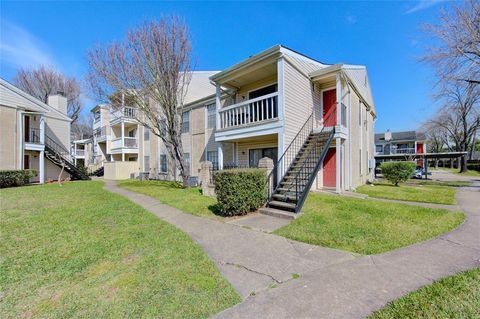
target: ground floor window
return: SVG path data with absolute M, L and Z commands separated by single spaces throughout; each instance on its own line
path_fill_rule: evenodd
M 150 171 L 150 156 L 144 156 L 144 171 L 146 172 Z
M 249 152 L 249 167 L 258 167 L 258 163 L 261 158 L 267 157 L 272 159 L 275 164 L 277 162 L 278 152 L 278 148 L 263 148 L 261 149 L 250 149 Z
M 163 173 L 167 173 L 167 156 L 165 154 L 161 154 L 163 155 L 160 155 L 160 171 Z
M 218 152 L 216 151 L 207 151 L 207 161 L 209 161 L 211 162 L 214 169 L 218 169 Z

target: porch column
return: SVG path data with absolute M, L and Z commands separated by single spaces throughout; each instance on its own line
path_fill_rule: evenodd
M 45 144 L 45 118 L 42 114 L 40 117 L 39 129 L 40 131 L 40 144 Z
M 341 76 L 339 71 L 336 75 L 336 122 L 336 126 L 340 126 L 342 122 L 341 114 L 342 112 L 342 89 Z
M 125 130 L 124 123 L 122 120 L 121 125 L 121 146 L 123 149 L 124 145 L 124 139 L 125 133 L 124 135 L 125 131 L 124 133 Z
M 77 149 L 77 145 L 78 144 L 74 143 L 74 152 L 73 157 L 74 155 L 74 162 L 76 166 L 77 164 L 77 158 L 76 153 Z
M 44 151 L 40 151 L 39 154 L 39 173 L 38 171 L 39 177 L 39 183 L 42 184 L 45 182 L 45 168 Z
M 277 61 L 277 77 L 278 85 L 277 83 L 278 89 L 278 117 L 280 121 L 284 121 L 285 110 L 284 107 L 284 65 L 285 61 L 283 57 Z
M 341 156 L 342 158 L 341 149 L 341 138 L 337 136 L 336 141 L 336 157 L 335 155 L 336 161 L 336 193 L 341 193 L 341 183 L 342 169 L 343 171 Z
M 221 87 L 218 83 L 216 86 L 216 96 L 215 100 L 216 108 L 216 129 L 220 129 L 221 127 L 220 111 L 221 107 Z
M 283 129 L 282 131 L 278 133 L 278 151 L 277 158 L 280 159 L 280 158 L 283 154 L 285 150 L 285 137 Z M 284 161 L 282 161 L 282 162 L 277 169 L 277 183 L 281 183 L 280 182 L 283 176 L 282 175 L 284 171 L 283 165 L 285 165 Z M 274 165 L 276 164 L 275 162 Z
M 218 145 L 218 169 L 221 170 L 223 169 L 223 144 L 221 141 Z

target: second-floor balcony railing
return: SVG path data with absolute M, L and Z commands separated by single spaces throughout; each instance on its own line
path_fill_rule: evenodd
M 102 127 L 95 130 L 94 132 L 94 136 L 98 138 L 102 137 L 107 135 L 107 126 L 102 126 Z
M 85 150 L 83 149 L 76 149 L 78 150 L 74 150 L 74 155 L 78 157 L 82 157 L 85 156 Z
M 415 154 L 416 152 L 415 148 L 395 148 L 391 150 L 392 155 L 393 154 Z
M 116 119 L 124 117 L 127 118 L 131 118 L 133 119 L 137 117 L 137 109 L 133 107 L 129 107 L 125 106 L 117 109 L 113 109 L 111 112 L 112 117 L 111 118 L 112 121 Z
M 223 108 L 219 110 L 220 124 L 219 129 L 229 129 L 249 125 L 259 124 L 266 121 L 276 119 L 278 118 L 278 93 L 272 93 L 261 97 L 245 101 Z
M 27 143 L 40 144 L 40 129 L 36 128 L 29 128 L 28 131 L 25 132 L 25 142 Z
M 113 149 L 122 148 L 138 148 L 137 139 L 134 137 L 124 137 L 122 141 L 122 137 L 120 137 L 112 140 L 112 144 L 111 148 Z

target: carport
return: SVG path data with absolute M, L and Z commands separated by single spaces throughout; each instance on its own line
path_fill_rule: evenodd
M 404 154 L 380 155 L 376 155 L 375 159 L 377 163 L 381 163 L 387 161 L 408 161 L 423 160 L 423 166 L 424 176 L 427 180 L 428 172 L 428 159 L 453 159 L 462 157 L 467 156 L 468 152 L 445 152 L 443 153 L 426 153 Z M 375 176 L 376 178 L 376 171 Z

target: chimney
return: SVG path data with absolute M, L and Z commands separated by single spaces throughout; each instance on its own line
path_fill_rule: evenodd
M 392 132 L 391 134 L 390 130 L 387 130 L 384 135 L 385 141 L 389 141 L 392 140 Z
M 57 92 L 57 94 L 49 95 L 47 100 L 47 104 L 52 107 L 64 114 L 67 115 L 67 99 L 63 94 L 62 92 Z

